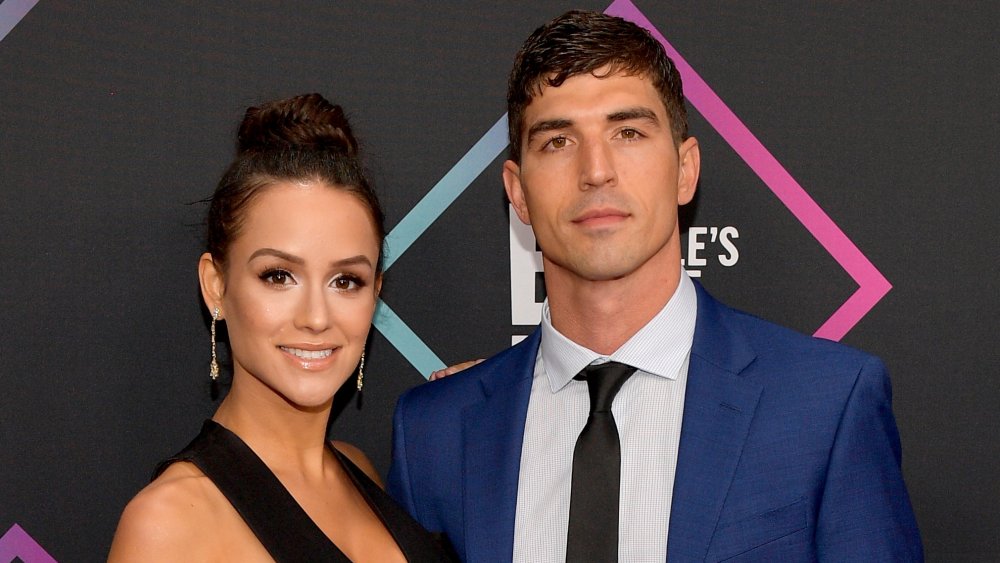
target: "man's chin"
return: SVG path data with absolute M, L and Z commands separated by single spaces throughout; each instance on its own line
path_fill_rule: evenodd
M 583 264 L 578 265 L 576 269 L 574 270 L 578 277 L 584 280 L 594 282 L 610 282 L 620 280 L 627 277 L 637 270 L 637 265 L 629 263 L 622 263 L 621 261 L 597 260 L 592 259 Z

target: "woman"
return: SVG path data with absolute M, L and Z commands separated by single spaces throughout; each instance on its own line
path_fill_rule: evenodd
M 248 109 L 239 131 L 239 152 L 213 194 L 208 221 L 208 251 L 199 258 L 199 274 L 203 299 L 212 316 L 212 378 L 218 374 L 215 352 L 215 324 L 226 321 L 234 369 L 231 389 L 201 433 L 185 450 L 162 464 L 154 481 L 137 495 L 125 509 L 108 558 L 112 561 L 222 560 L 227 561 L 448 561 L 444 548 L 380 491 L 373 467 L 360 451 L 344 443 L 329 444 L 325 437 L 334 393 L 358 370 L 358 389 L 363 384 L 364 349 L 381 283 L 381 252 L 384 236 L 383 213 L 358 158 L 357 143 L 340 107 L 313 93 Z

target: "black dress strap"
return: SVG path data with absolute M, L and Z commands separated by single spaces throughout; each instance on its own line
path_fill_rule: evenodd
M 344 468 L 357 489 L 365 499 L 372 510 L 381 521 L 405 556 L 408 561 L 416 563 L 457 563 L 459 559 L 446 537 L 439 533 L 429 533 L 397 503 L 376 483 L 372 480 L 346 456 L 337 450 L 328 442 L 328 446 Z
M 286 563 L 307 561 L 346 563 L 351 562 L 311 519 L 266 465 L 238 436 L 212 420 L 206 420 L 199 435 L 182 452 L 158 465 L 154 478 L 173 462 L 188 461 L 196 465 L 216 486 L 235 508 L 271 556 L 279 563 Z

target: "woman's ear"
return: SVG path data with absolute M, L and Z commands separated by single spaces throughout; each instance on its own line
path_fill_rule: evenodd
M 222 299 L 225 292 L 225 283 L 221 265 L 216 262 L 210 253 L 206 252 L 200 257 L 198 267 L 200 286 L 203 299 L 207 308 L 212 311 L 217 307 L 221 309 Z

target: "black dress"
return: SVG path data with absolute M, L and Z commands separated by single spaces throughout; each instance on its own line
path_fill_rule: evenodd
M 178 454 L 159 464 L 154 474 L 154 478 L 176 461 L 192 462 L 213 482 L 239 513 L 261 543 L 278 563 L 305 562 L 346 562 L 350 561 L 311 519 L 258 456 L 235 434 L 212 420 L 206 420 L 199 435 Z M 354 485 L 391 535 L 408 561 L 417 563 L 446 562 L 457 561 L 444 538 L 427 532 L 362 471 L 328 443 L 328 447 L 350 477 Z

